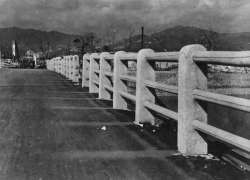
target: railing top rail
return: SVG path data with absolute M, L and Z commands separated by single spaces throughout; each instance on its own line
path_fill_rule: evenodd
M 246 139 L 231 133 L 224 131 L 220 129 L 207 124 L 199 121 L 198 120 L 194 120 L 196 121 L 193 121 L 193 125 L 195 128 L 196 129 L 212 136 L 218 139 L 222 140 L 222 141 L 234 146 L 235 147 L 239 148 L 248 152 L 250 152 L 250 140 Z
M 105 54 L 104 57 L 105 60 L 113 60 L 114 58 L 114 54 Z
M 213 64 L 223 65 L 240 66 L 250 66 L 250 51 L 244 51 L 240 52 L 236 51 L 197 51 L 193 52 L 193 58 L 195 62 Z
M 179 52 L 155 52 L 157 53 L 153 53 L 147 54 L 146 58 L 147 60 L 148 61 L 158 61 L 173 62 L 178 62 L 179 56 Z
M 178 88 L 177 86 L 173 86 L 162 83 L 155 82 L 147 80 L 146 79 L 145 84 L 148 88 L 149 87 L 159 90 L 165 91 L 170 93 L 177 94 L 178 94 Z
M 89 60 L 90 59 L 90 55 L 88 54 L 84 54 L 83 59 Z
M 100 59 L 101 54 L 99 53 L 92 53 L 90 56 L 90 58 L 96 59 Z
M 250 112 L 250 100 L 242 98 L 235 97 L 231 96 L 214 93 L 200 90 L 198 90 L 197 89 L 193 91 L 193 94 L 195 98 L 200 100 L 217 104 L 240 110 L 247 112 Z
M 122 54 L 119 56 L 120 60 L 128 61 L 133 60 L 135 60 L 136 62 L 137 58 L 137 53 L 126 53 Z

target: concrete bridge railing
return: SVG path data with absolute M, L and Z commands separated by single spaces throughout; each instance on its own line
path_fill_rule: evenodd
M 155 121 L 154 115 L 157 113 L 163 116 L 177 121 L 178 127 L 178 149 L 181 153 L 189 155 L 206 154 L 208 149 L 206 139 L 200 135 L 200 131 L 219 140 L 227 144 L 250 153 L 250 140 L 238 136 L 207 124 L 207 111 L 204 102 L 209 102 L 240 110 L 246 112 L 250 112 L 250 100 L 224 95 L 213 93 L 207 91 L 207 64 L 212 64 L 236 66 L 250 66 L 250 52 L 215 52 L 217 51 L 208 52 L 202 45 L 190 45 L 182 48 L 180 52 L 155 52 L 149 49 L 144 49 L 136 53 L 117 52 L 113 55 L 105 52 L 100 54 L 83 55 L 82 87 L 89 87 L 89 92 L 95 93 L 99 93 L 99 99 L 113 100 L 113 107 L 119 109 L 127 109 L 128 102 L 131 101 L 135 103 L 135 111 L 136 115 L 135 122 L 136 124 L 148 122 L 154 125 Z M 168 85 L 161 83 L 155 82 L 155 72 L 156 62 L 173 62 L 178 63 L 178 87 Z M 155 104 L 156 90 L 165 91 L 169 93 L 178 94 L 178 113 Z M 136 77 L 128 76 L 128 61 L 133 61 L 137 63 L 137 68 Z M 136 82 L 136 95 L 128 93 L 128 89 L 127 82 Z M 53 59 L 47 62 L 48 69 L 55 70 L 55 60 Z M 67 64 L 67 62 L 61 61 Z

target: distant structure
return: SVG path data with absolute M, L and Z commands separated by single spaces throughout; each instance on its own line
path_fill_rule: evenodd
M 14 39 L 12 42 L 12 56 L 13 62 L 19 62 L 19 56 L 17 43 Z

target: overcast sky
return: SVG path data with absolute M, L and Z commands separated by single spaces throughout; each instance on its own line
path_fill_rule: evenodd
M 156 30 L 160 30 L 178 25 L 183 25 L 194 26 L 202 28 L 207 28 L 212 25 L 216 31 L 223 32 L 250 32 L 250 0 L 0 0 L 0 27 L 10 27 L 14 26 L 24 28 L 31 28 L 49 31 L 55 30 L 67 33 L 76 34 L 83 34 L 84 32 L 91 31 L 98 33 L 105 33 L 107 27 L 117 28 L 117 32 L 121 32 L 133 28 L 139 30 L 141 26 L 145 26 L 145 30 L 149 31 Z

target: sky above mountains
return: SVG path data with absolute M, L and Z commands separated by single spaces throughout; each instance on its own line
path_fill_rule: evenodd
M 177 25 L 181 25 L 194 26 L 207 29 L 211 26 L 218 32 L 250 32 L 250 0 L 160 0 L 0 0 L 0 27 L 10 27 L 15 26 L 23 28 L 32 28 L 49 31 L 54 30 L 72 34 L 82 34 L 85 32 L 95 32 L 99 34 L 105 34 L 107 29 L 115 28 L 119 32 L 123 33 L 133 28 L 139 30 L 141 26 L 145 27 L 146 32 L 155 30 L 157 31 Z

